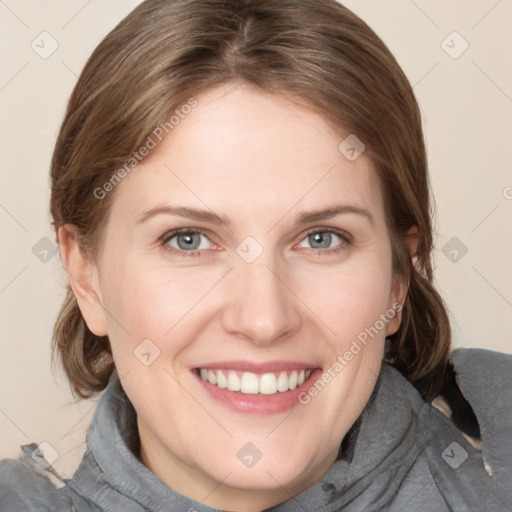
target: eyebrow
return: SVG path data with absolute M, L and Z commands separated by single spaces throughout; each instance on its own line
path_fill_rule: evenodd
M 142 223 L 155 216 L 163 214 L 183 217 L 217 225 L 221 225 L 230 226 L 230 221 L 223 215 L 218 215 L 210 211 L 187 207 L 175 207 L 166 205 L 164 206 L 158 206 L 146 211 L 137 219 L 137 223 Z
M 315 211 L 300 213 L 295 222 L 295 226 L 326 220 L 342 214 L 357 214 L 367 219 L 373 228 L 375 223 L 374 218 L 370 211 L 366 209 L 352 205 L 334 205 L 326 209 Z
M 171 215 L 191 219 L 216 225 L 223 225 L 230 228 L 231 223 L 227 217 L 223 215 L 219 215 L 211 211 L 188 207 L 163 205 L 165 206 L 157 206 L 143 212 L 137 220 L 137 223 L 142 223 L 157 215 Z M 333 205 L 325 209 L 306 212 L 301 212 L 297 217 L 294 223 L 295 227 L 301 226 L 305 224 L 326 220 L 342 214 L 355 214 L 363 217 L 374 227 L 375 222 L 373 216 L 369 210 L 353 205 L 345 205 L 340 204 Z

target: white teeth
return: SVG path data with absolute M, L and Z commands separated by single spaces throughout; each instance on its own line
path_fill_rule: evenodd
M 259 392 L 262 394 L 275 394 L 277 391 L 277 380 L 274 373 L 268 373 L 261 376 L 259 383 Z
M 289 389 L 292 390 L 296 388 L 297 386 L 298 372 L 294 370 L 291 374 L 289 378 Z
M 241 377 L 234 371 L 227 371 L 200 369 L 200 376 L 202 380 L 223 389 L 227 389 L 231 391 L 239 391 L 245 394 L 257 394 L 272 395 L 281 392 L 285 392 L 289 390 L 293 390 L 304 383 L 311 376 L 312 370 L 294 370 L 288 373 L 284 371 L 277 373 L 267 373 L 260 375 L 255 374 L 251 372 L 243 372 Z
M 225 388 L 227 388 L 228 384 L 227 380 L 223 372 L 219 370 L 217 373 L 217 386 L 224 389 Z
M 241 389 L 241 381 L 237 374 L 234 372 L 229 372 L 228 375 L 227 385 L 227 389 L 231 391 L 240 391 Z
M 277 380 L 277 389 L 279 392 L 283 392 L 288 391 L 289 387 L 288 386 L 288 378 L 286 372 L 281 372 Z
M 249 372 L 243 372 L 241 380 L 241 387 L 240 392 L 247 394 L 258 394 L 259 390 L 259 383 L 257 375 Z

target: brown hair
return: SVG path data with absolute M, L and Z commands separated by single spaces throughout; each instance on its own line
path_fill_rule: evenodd
M 52 158 L 51 171 L 52 186 L 51 209 L 55 228 L 71 223 L 78 231 L 83 252 L 94 259 L 101 245 L 101 237 L 115 190 L 99 200 L 94 193 L 141 148 L 148 136 L 180 106 L 209 87 L 237 80 L 252 84 L 266 91 L 300 96 L 336 128 L 355 135 L 363 142 L 381 180 L 392 247 L 393 272 L 409 285 L 399 330 L 389 338 L 386 359 L 402 372 L 428 401 L 437 394 L 446 368 L 451 335 L 445 304 L 433 285 L 431 257 L 432 245 L 432 215 L 426 156 L 419 109 L 409 81 L 384 43 L 363 21 L 335 0 L 148 0 L 139 5 L 106 36 L 88 60 L 70 98 Z M 97 337 L 87 328 L 70 287 L 55 325 L 53 339 L 54 359 L 58 353 L 75 394 L 85 398 L 104 389 L 114 368 L 108 337 Z M 412 264 L 404 242 L 407 231 L 414 225 L 420 230 L 416 264 Z

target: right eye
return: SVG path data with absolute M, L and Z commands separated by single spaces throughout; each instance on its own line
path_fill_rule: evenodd
M 195 228 L 180 228 L 166 233 L 162 239 L 162 244 L 169 248 L 172 252 L 181 256 L 200 256 L 200 250 L 209 249 L 208 243 L 211 243 L 202 230 Z M 205 240 L 201 240 L 202 237 Z

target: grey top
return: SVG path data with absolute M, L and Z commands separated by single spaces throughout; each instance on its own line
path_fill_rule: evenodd
M 372 395 L 356 424 L 357 435 L 350 435 L 341 455 L 320 482 L 268 512 L 359 512 L 363 511 L 414 512 L 474 511 L 499 512 L 512 511 L 512 356 L 482 349 L 457 349 L 451 357 L 460 384 L 478 420 L 482 442 L 482 450 L 475 448 L 450 420 L 434 406 L 425 402 L 417 391 L 396 369 L 384 363 Z M 21 447 L 25 455 L 15 460 L 7 459 L 0 461 L 0 512 L 36 511 L 183 512 L 211 512 L 217 510 L 175 492 L 144 466 L 133 453 L 138 441 L 135 412 L 114 372 L 98 404 L 87 435 L 88 448 L 72 479 L 65 479 L 56 486 L 52 468 L 42 459 L 34 456 L 35 443 Z

